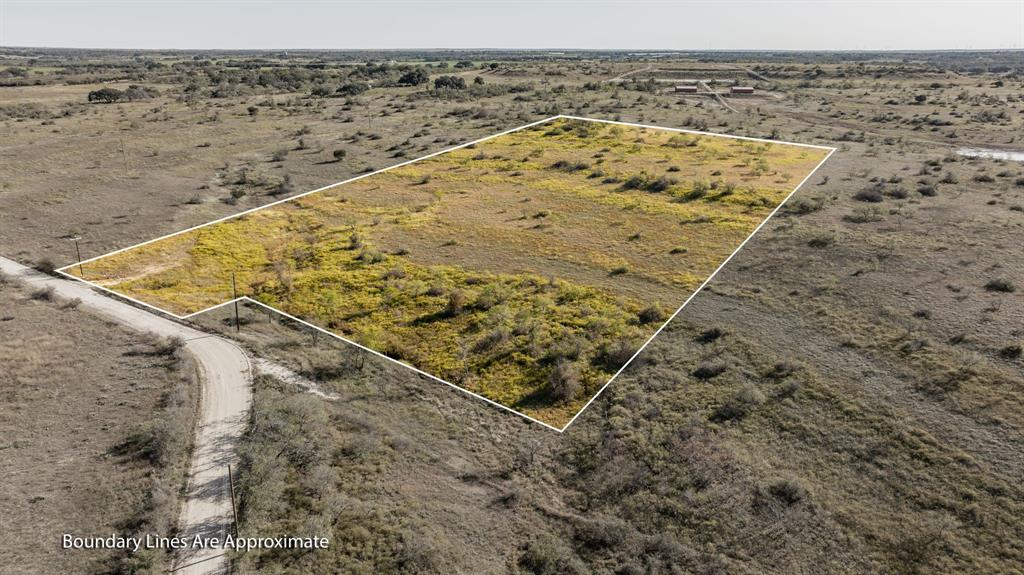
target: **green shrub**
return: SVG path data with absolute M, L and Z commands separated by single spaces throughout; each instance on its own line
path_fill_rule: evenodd
M 519 561 L 519 565 L 528 572 L 534 575 L 573 575 L 585 573 L 586 569 L 581 565 L 579 559 L 574 556 L 572 551 L 555 538 L 548 536 L 533 540 L 528 543 Z
M 843 217 L 844 221 L 855 223 L 868 223 L 882 221 L 884 217 L 881 210 L 876 206 L 863 206 L 854 210 L 854 212 Z
M 882 202 L 884 198 L 880 191 L 875 188 L 867 188 L 856 193 L 853 197 L 856 200 L 864 202 L 877 203 Z
M 438 77 L 434 81 L 434 88 L 437 90 L 461 90 L 466 88 L 466 83 L 463 77 L 446 75 Z
M 349 241 L 348 250 L 354 250 L 362 248 L 364 245 L 364 241 L 361 235 L 357 232 L 353 232 L 349 237 Z
M 665 313 L 660 307 L 655 304 L 653 304 L 642 309 L 638 314 L 638 318 L 641 324 L 646 324 L 663 321 L 665 318 Z
M 625 340 L 616 340 L 616 341 L 604 344 L 594 358 L 594 363 L 609 372 L 617 372 L 626 362 L 630 360 L 640 346 L 639 344 Z
M 353 96 L 361 94 L 369 90 L 370 86 L 366 83 L 362 82 L 352 82 L 341 85 L 337 90 L 336 93 L 343 96 Z
M 800 197 L 791 202 L 787 203 L 786 208 L 786 212 L 793 215 L 806 215 L 821 210 L 825 203 L 819 198 L 806 198 Z
M 275 196 L 292 194 L 295 189 L 290 175 L 286 174 L 278 185 L 274 189 L 271 194 Z
M 640 174 L 631 176 L 624 181 L 621 187 L 626 190 L 641 189 L 647 185 L 648 180 L 645 174 Z
M 404 86 L 416 86 L 425 83 L 429 81 L 429 73 L 423 68 L 416 68 L 403 74 L 398 80 L 398 84 Z
M 761 404 L 765 401 L 765 397 L 763 393 L 752 385 L 748 384 L 741 388 L 732 396 L 720 405 L 715 411 L 712 416 L 713 421 L 726 421 L 740 419 L 746 416 L 757 406 Z
M 34 267 L 37 270 L 46 274 L 53 274 L 57 267 L 55 263 L 50 259 L 44 257 L 37 261 Z
M 1002 348 L 999 352 L 999 356 L 1005 359 L 1012 360 L 1021 358 L 1024 353 L 1024 347 L 1020 344 L 1012 344 Z
M 375 248 L 370 247 L 366 247 L 359 253 L 358 259 L 364 263 L 369 264 L 375 264 L 384 261 L 385 257 L 380 251 Z
M 550 394 L 553 400 L 564 403 L 570 401 L 576 397 L 582 389 L 579 370 L 572 362 L 566 359 L 559 359 L 555 364 L 549 376 L 549 384 Z
M 466 304 L 466 296 L 464 292 L 460 290 L 453 290 L 448 295 L 448 300 L 443 314 L 449 317 L 453 317 L 463 314 Z
M 825 248 L 830 246 L 836 241 L 833 235 L 826 233 L 819 233 L 808 240 L 807 245 L 814 248 Z
M 164 356 L 170 356 L 175 354 L 180 350 L 184 348 L 185 344 L 184 340 L 178 336 L 167 336 L 158 338 L 153 344 L 154 352 L 155 355 Z
M 647 191 L 658 193 L 663 192 L 667 190 L 678 182 L 676 179 L 665 176 L 662 176 L 650 182 L 646 187 Z
M 1013 293 L 1016 289 L 1016 285 L 1009 280 L 1002 278 L 997 278 L 991 280 L 984 285 L 985 289 L 992 292 Z
M 53 301 L 56 297 L 55 293 L 55 289 L 51 286 L 47 286 L 33 291 L 30 295 L 31 299 L 42 301 Z
M 697 336 L 696 340 L 698 343 L 707 344 L 715 341 L 725 335 L 725 332 L 721 328 L 715 327 L 703 331 Z
M 794 478 L 781 479 L 769 485 L 767 491 L 773 496 L 788 505 L 793 505 L 808 498 L 808 490 L 802 481 Z
M 693 182 L 691 190 L 684 195 L 683 200 L 692 201 L 703 198 L 707 195 L 710 186 L 705 182 L 701 180 L 698 180 Z
M 704 362 L 697 366 L 692 373 L 693 376 L 702 380 L 708 380 L 718 376 L 725 372 L 727 368 L 725 364 L 717 362 Z

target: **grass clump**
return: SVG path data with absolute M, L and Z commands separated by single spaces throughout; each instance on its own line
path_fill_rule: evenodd
M 727 366 L 723 363 L 713 361 L 701 363 L 693 370 L 692 375 L 698 379 L 703 380 L 710 380 L 722 374 L 727 370 Z
M 52 302 L 56 299 L 55 289 L 51 286 L 40 288 L 31 292 L 30 296 L 32 300 Z
M 766 398 L 762 392 L 752 385 L 748 384 L 739 389 L 737 392 L 724 402 L 715 410 L 711 420 L 721 422 L 741 419 L 747 415 L 755 408 L 765 402 Z
M 552 397 L 556 402 L 564 403 L 576 398 L 582 389 L 579 370 L 572 362 L 566 359 L 559 359 L 550 373 L 549 378 L 550 392 Z
M 984 287 L 987 291 L 1003 293 L 1012 293 L 1016 291 L 1016 285 L 1011 281 L 1004 278 L 996 278 L 987 282 Z
M 638 314 L 638 319 L 641 324 L 647 324 L 664 321 L 666 315 L 659 305 L 653 304 L 642 309 Z

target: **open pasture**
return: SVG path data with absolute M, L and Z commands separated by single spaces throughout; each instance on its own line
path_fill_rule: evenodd
M 196 314 L 238 296 L 249 297 L 552 426 L 563 427 L 763 221 L 826 157 L 830 149 L 561 117 L 533 125 L 86 262 L 83 268 L 86 280 L 178 315 Z M 77 265 L 65 271 L 82 275 Z

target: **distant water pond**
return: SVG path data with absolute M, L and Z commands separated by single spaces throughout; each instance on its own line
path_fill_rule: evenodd
M 975 158 L 993 159 L 1000 160 L 1006 160 L 1020 162 L 1024 162 L 1024 152 L 1017 152 L 1000 150 L 983 148 L 961 148 L 956 151 L 958 155 Z

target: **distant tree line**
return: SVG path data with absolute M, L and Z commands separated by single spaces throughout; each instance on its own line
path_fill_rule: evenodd
M 26 78 L 30 75 L 27 69 L 22 67 L 9 67 L 2 70 L 0 70 L 0 78 L 9 78 L 13 77 L 22 78 Z
M 8 87 L 29 85 L 33 83 L 42 83 L 42 78 L 38 77 L 33 80 L 28 69 L 21 67 L 8 67 L 0 71 L 0 87 Z
M 196 54 L 186 58 L 162 61 L 143 55 L 99 61 L 74 61 L 59 60 L 58 71 L 51 75 L 31 73 L 29 66 L 11 66 L 0 69 L 0 86 L 47 83 L 56 77 L 69 84 L 133 83 L 137 85 L 159 83 L 181 86 L 173 92 L 183 100 L 244 97 L 259 94 L 298 92 L 317 98 L 356 96 L 371 88 L 404 87 L 426 87 L 425 93 L 440 91 L 449 93 L 443 97 L 458 98 L 471 95 L 471 88 L 483 87 L 482 77 L 445 75 L 453 69 L 491 71 L 508 68 L 495 62 L 441 57 L 433 62 L 429 57 L 419 64 L 403 63 L 380 59 L 354 65 L 340 63 L 348 59 L 326 54 L 313 59 L 294 60 L 287 54 L 260 56 L 231 55 L 223 57 Z M 146 92 L 127 90 L 119 86 L 94 90 L 89 101 L 95 103 L 125 102 L 150 97 Z M 445 76 L 436 82 L 436 74 Z

